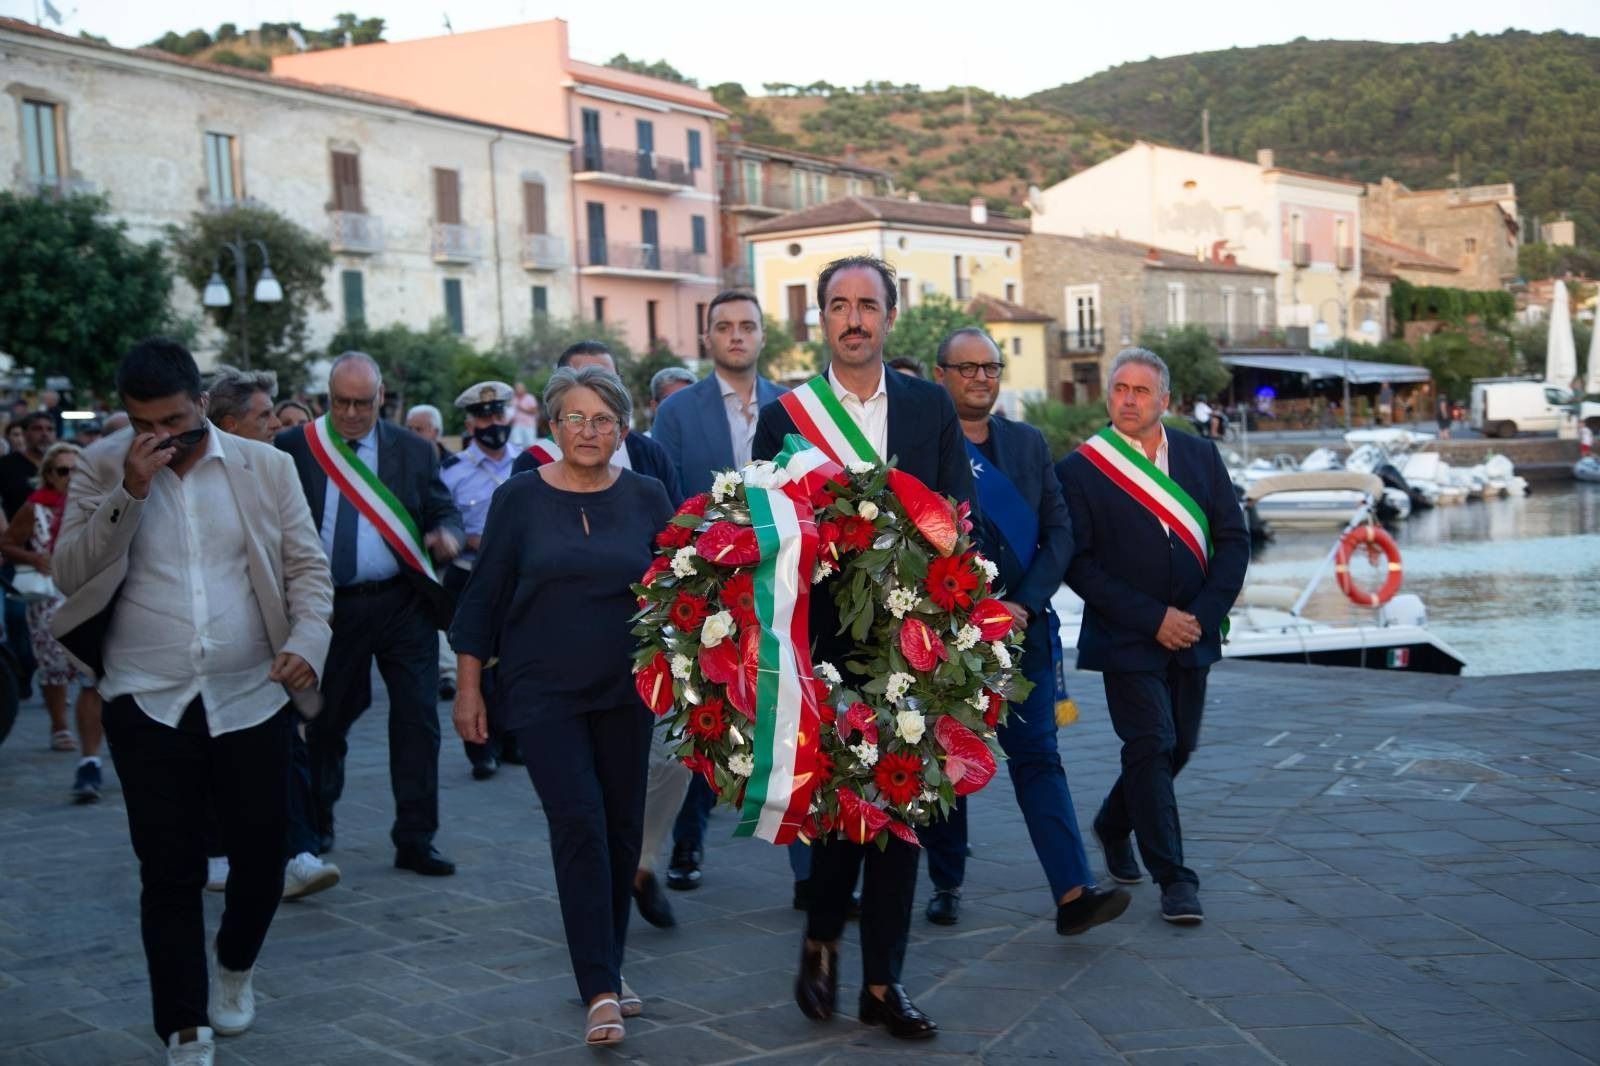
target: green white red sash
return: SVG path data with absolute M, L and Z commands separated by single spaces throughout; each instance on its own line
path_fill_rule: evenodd
M 1128 442 L 1111 427 L 1107 426 L 1081 445 L 1078 451 L 1110 480 L 1169 527 L 1189 549 L 1205 572 L 1208 568 L 1212 548 L 1208 521 L 1202 509 L 1184 489 L 1145 455 L 1142 450 Z
M 305 436 L 311 455 L 337 489 L 369 521 L 396 553 L 401 561 L 433 581 L 439 580 L 412 516 L 398 500 L 337 433 L 332 432 L 328 414 L 304 424 Z
M 883 460 L 836 396 L 825 374 L 820 374 L 782 396 L 779 401 L 790 416 L 801 436 L 824 452 L 837 463 L 845 465 L 855 461 L 876 463 Z
M 753 527 L 757 535 L 761 557 L 752 575 L 758 628 L 753 772 L 746 785 L 735 836 L 754 836 L 780 845 L 795 839 L 818 782 L 819 736 L 818 685 L 813 676 L 809 650 L 809 598 L 817 551 L 817 536 L 810 497 L 813 488 L 842 473 L 842 467 L 800 437 L 790 434 L 773 466 L 751 464 L 742 473 Z

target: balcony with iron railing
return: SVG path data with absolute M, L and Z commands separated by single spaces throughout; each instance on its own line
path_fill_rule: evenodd
M 590 274 L 614 273 L 627 275 L 652 274 L 692 277 L 706 276 L 710 269 L 710 256 L 679 247 L 664 247 L 658 244 L 623 242 L 580 242 L 578 246 L 578 263 L 581 271 Z
M 1345 271 L 1350 270 L 1354 267 L 1355 259 L 1355 252 L 1353 246 L 1345 245 L 1336 248 L 1336 265 L 1338 270 Z
M 739 178 L 724 183 L 720 192 L 722 205 L 730 210 L 776 214 L 792 210 L 797 206 L 792 184 L 775 182 L 750 182 Z
M 77 176 L 35 178 L 24 180 L 23 193 L 42 199 L 54 200 L 75 196 L 93 196 L 99 194 L 99 188 L 96 183 Z
M 332 250 L 338 253 L 369 255 L 381 252 L 384 247 L 384 236 L 381 218 L 360 212 L 340 211 L 330 211 L 329 216 L 329 239 Z
M 653 188 L 672 191 L 695 185 L 695 172 L 682 160 L 652 152 L 604 147 L 590 143 L 573 147 L 574 180 L 609 183 L 638 188 Z
M 1066 353 L 1089 353 L 1104 350 L 1104 330 L 1100 328 L 1070 328 L 1060 331 L 1061 350 Z
M 1312 252 L 1311 245 L 1306 242 L 1295 242 L 1292 246 L 1292 259 L 1294 267 L 1309 267 L 1312 262 Z
M 467 262 L 481 258 L 481 237 L 476 227 L 461 224 L 443 223 L 432 223 L 432 257 L 439 262 Z
M 530 270 L 556 270 L 568 263 L 565 242 L 562 238 L 547 234 L 523 233 L 521 244 L 521 259 L 523 267 Z

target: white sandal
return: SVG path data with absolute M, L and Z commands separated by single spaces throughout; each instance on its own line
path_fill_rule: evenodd
M 621 1008 L 618 998 L 613 995 L 606 995 L 595 1001 L 588 1009 L 586 1024 L 585 1043 L 591 1046 L 607 1046 L 621 1043 L 625 1035 L 625 1030 L 622 1022 L 602 1022 L 596 1023 L 592 1021 L 595 1012 L 602 1007 L 609 1005 L 617 1008 L 620 1016 Z M 596 1035 L 608 1032 L 613 1030 L 616 1036 L 595 1039 Z
M 619 1008 L 623 1018 L 637 1017 L 643 1013 L 643 1004 L 642 1000 L 626 981 L 622 981 Z

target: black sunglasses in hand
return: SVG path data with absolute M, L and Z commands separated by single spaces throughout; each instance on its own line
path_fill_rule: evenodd
M 199 427 L 169 436 L 154 446 L 156 450 L 181 447 L 187 448 L 196 444 L 204 438 L 209 430 L 207 424 Z

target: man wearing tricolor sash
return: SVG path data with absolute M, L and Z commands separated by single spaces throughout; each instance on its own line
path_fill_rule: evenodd
M 1222 459 L 1212 443 L 1185 432 L 1168 433 L 1160 421 L 1169 401 L 1170 376 L 1164 360 L 1143 348 L 1120 351 L 1111 364 L 1107 403 L 1112 422 L 1057 465 L 1072 522 L 1075 547 L 1065 580 L 1085 601 L 1077 667 L 1102 672 L 1112 724 L 1123 743 L 1120 774 L 1093 822 L 1113 879 L 1128 884 L 1142 880 L 1133 841 L 1146 869 L 1162 888 L 1161 915 L 1168 921 L 1191 925 L 1202 920 L 1197 874 L 1185 864 L 1173 780 L 1197 745 L 1209 666 L 1218 660 L 1229 611 L 1242 586 L 1249 556 L 1249 540 L 1240 505 Z
M 434 567 L 451 561 L 464 541 L 460 514 L 441 480 L 437 455 L 430 442 L 379 416 L 385 398 L 379 366 L 363 352 L 346 352 L 335 360 L 329 376 L 329 413 L 278 435 L 276 445 L 293 458 L 329 563 L 335 588 L 333 635 L 322 687 L 326 710 L 308 730 L 315 821 L 324 853 L 333 846 L 333 808 L 342 793 L 348 730 L 371 703 L 370 675 L 374 660 L 384 681 L 389 701 L 389 761 L 397 814 L 391 831 L 396 867 L 431 876 L 452 875 L 455 866 L 432 846 L 438 826 L 438 629 L 449 625 L 454 603 Z
M 819 275 L 817 290 L 822 326 L 831 356 L 827 371 L 761 409 L 751 452 L 756 460 L 777 457 L 788 434 L 800 434 L 840 465 L 894 461 L 937 493 L 973 503 L 973 483 L 955 410 L 944 390 L 927 382 L 887 371 L 882 356 L 884 340 L 897 314 L 897 288 L 893 268 L 880 260 L 858 255 L 830 263 Z M 796 1002 L 809 1017 L 820 1021 L 832 1016 L 836 1000 L 838 948 L 858 873 L 864 872 L 861 911 L 863 980 L 858 1017 L 866 1024 L 884 1024 L 893 1036 L 910 1039 L 932 1036 L 938 1026 L 912 1003 L 900 981 L 916 885 L 918 848 L 892 837 L 883 851 L 836 837 L 813 844 L 807 926 L 796 985 Z M 816 659 L 844 665 L 853 655 L 848 637 L 839 637 L 837 610 L 827 583 L 812 589 L 809 617 Z
M 1099 890 L 1090 870 L 1064 768 L 1058 753 L 1056 711 L 1060 648 L 1057 619 L 1050 605 L 1072 553 L 1071 524 L 1043 435 L 1033 427 L 992 414 L 1005 364 L 996 345 L 981 327 L 965 327 L 944 337 L 936 356 L 935 377 L 952 398 L 964 434 L 983 520 L 977 527 L 985 555 L 998 566 L 1002 603 L 1025 632 L 1021 670 L 1034 686 L 1025 701 L 1014 704 L 997 734 L 1028 833 L 1047 876 L 1060 935 L 1075 935 L 1122 915 L 1131 900 L 1126 890 Z M 960 798 L 947 819 L 921 831 L 935 892 L 926 913 L 935 924 L 957 924 L 965 869 L 968 797 Z

